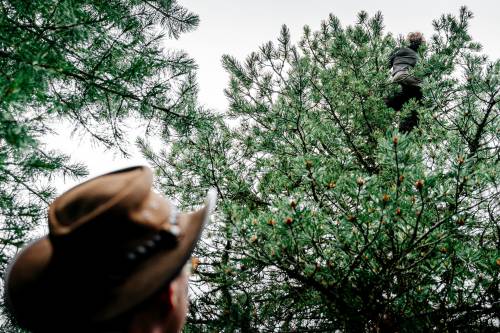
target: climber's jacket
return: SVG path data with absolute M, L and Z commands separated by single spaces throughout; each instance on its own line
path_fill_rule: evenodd
M 407 71 L 415 66 L 419 58 L 417 52 L 410 48 L 406 47 L 401 47 L 403 48 L 398 48 L 393 51 L 389 58 L 389 64 L 392 69 L 392 76 L 401 71 Z

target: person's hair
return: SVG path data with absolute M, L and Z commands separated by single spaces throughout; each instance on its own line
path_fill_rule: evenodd
M 422 45 L 425 41 L 425 40 L 422 33 L 420 32 L 410 32 L 407 36 L 407 40 L 409 43 L 409 47 L 414 50 L 417 51 L 421 44 Z

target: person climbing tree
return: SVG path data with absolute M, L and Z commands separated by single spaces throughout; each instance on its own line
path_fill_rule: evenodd
M 392 67 L 392 82 L 401 85 L 401 92 L 388 99 L 387 106 L 392 108 L 396 111 L 400 111 L 405 103 L 414 98 L 417 102 L 421 101 L 423 96 L 420 85 L 421 80 L 410 73 L 410 71 L 416 64 L 419 58 L 417 52 L 419 48 L 425 41 L 421 32 L 412 32 L 407 35 L 408 46 L 395 49 L 390 56 L 389 61 L 389 66 Z M 418 125 L 418 112 L 413 108 L 410 115 L 401 119 L 399 127 L 400 132 L 407 133 L 411 131 L 414 127 Z

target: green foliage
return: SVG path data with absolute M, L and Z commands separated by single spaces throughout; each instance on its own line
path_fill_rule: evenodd
M 0 91 L 3 101 L 9 104 L 20 103 L 26 109 L 67 117 L 83 127 L 108 147 L 124 141 L 120 121 L 129 115 L 139 115 L 149 119 L 164 119 L 166 132 L 173 125 L 184 126 L 191 110 L 187 106 L 191 101 L 195 83 L 193 77 L 194 62 L 183 52 L 164 51 L 160 45 L 167 35 L 176 38 L 182 33 L 193 29 L 198 23 L 198 17 L 172 1 L 5 1 L 1 1 L 0 41 Z
M 198 202 L 207 187 L 216 187 L 220 200 L 216 216 L 196 254 L 200 260 L 194 279 L 192 310 L 186 332 L 316 331 L 320 332 L 405 331 L 495 331 L 499 320 L 500 230 L 498 226 L 499 118 L 499 61 L 489 62 L 466 31 L 472 13 L 463 7 L 458 17 L 447 15 L 435 21 L 435 35 L 430 40 L 415 72 L 423 77 L 424 105 L 409 101 L 404 112 L 416 109 L 420 116 L 420 126 L 408 134 L 400 134 L 397 128 L 400 115 L 385 106 L 385 99 L 398 89 L 389 80 L 387 58 L 397 43 L 392 35 L 384 33 L 382 15 L 359 14 L 356 24 L 343 28 L 336 17 L 330 16 L 316 33 L 304 27 L 304 35 L 298 46 L 291 44 L 288 29 L 283 27 L 277 43 L 265 43 L 242 64 L 232 57 L 224 55 L 223 64 L 232 77 L 226 92 L 231 108 L 222 116 L 205 112 L 196 129 L 163 151 L 154 152 L 145 141 L 138 142 L 161 178 L 158 185 L 168 195 L 183 203 Z
M 198 17 L 172 0 L 130 1 L 113 0 L 107 1 L 47 0 L 39 1 L 0 0 L 0 273 L 4 275 L 7 262 L 34 233 L 40 222 L 45 222 L 47 206 L 56 194 L 53 181 L 57 177 L 80 177 L 88 173 L 83 164 L 70 162 L 70 157 L 55 151 L 50 151 L 40 142 L 44 135 L 51 134 L 64 119 L 108 148 L 117 148 L 126 153 L 123 147 L 128 142 L 122 121 L 132 117 L 149 122 L 148 129 L 157 129 L 166 138 L 172 130 L 182 131 L 189 127 L 195 111 L 193 104 L 196 92 L 194 77 L 195 63 L 184 52 L 166 51 L 161 44 L 168 38 L 175 38 L 195 28 L 199 21 Z M 0 319 L 0 330 L 13 332 L 17 329 L 4 317 L 3 310 Z

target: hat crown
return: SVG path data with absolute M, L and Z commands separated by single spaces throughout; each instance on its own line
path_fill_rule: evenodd
M 121 175 L 119 174 L 114 174 L 103 177 L 97 182 L 93 182 L 89 183 L 84 186 L 77 187 L 69 192 L 59 200 L 58 205 L 55 209 L 55 214 L 58 223 L 64 226 L 70 226 L 74 223 L 77 222 L 109 201 L 115 196 L 122 191 L 133 178 L 136 172 L 132 172 Z
M 51 236 L 63 236 L 72 233 L 77 229 L 90 222 L 103 221 L 107 221 L 111 222 L 118 219 L 126 219 L 128 212 L 137 208 L 149 193 L 152 183 L 152 175 L 150 169 L 143 167 L 133 167 L 104 175 L 90 180 L 79 185 L 67 191 L 53 202 L 49 209 L 49 227 Z

